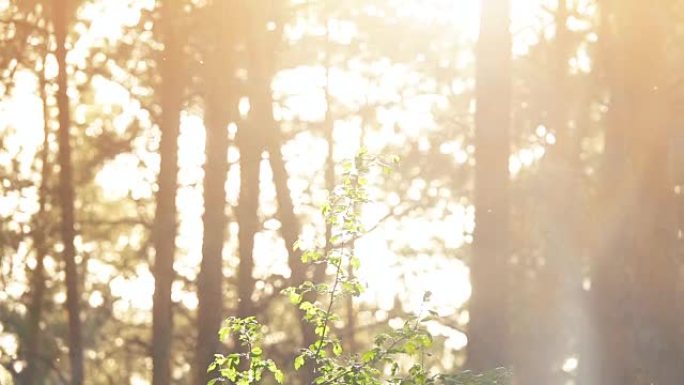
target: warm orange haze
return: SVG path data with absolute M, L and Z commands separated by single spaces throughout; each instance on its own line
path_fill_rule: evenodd
M 203 385 L 207 384 L 370 385 L 684 385 L 684 9 L 682 1 L 585 0 L 0 0 L 0 385 Z

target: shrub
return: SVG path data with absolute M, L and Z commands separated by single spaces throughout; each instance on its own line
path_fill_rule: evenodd
M 396 385 L 470 385 L 507 384 L 509 376 L 506 369 L 499 368 L 483 374 L 477 374 L 467 371 L 456 374 L 432 374 L 424 364 L 426 350 L 432 346 L 432 337 L 423 325 L 424 320 L 436 314 L 420 314 L 407 320 L 401 328 L 376 335 L 373 339 L 372 348 L 358 355 L 344 355 L 341 340 L 331 334 L 331 324 L 341 318 L 333 312 L 333 305 L 344 296 L 359 296 L 365 287 L 355 278 L 354 271 L 359 268 L 360 260 L 353 253 L 352 243 L 365 233 L 360 218 L 362 205 L 369 202 L 367 188 L 369 171 L 374 167 L 379 167 L 389 173 L 396 159 L 373 156 L 362 150 L 353 161 L 344 161 L 341 182 L 330 194 L 328 201 L 322 208 L 322 214 L 332 229 L 326 250 L 320 249 L 302 250 L 301 258 L 304 263 L 325 264 L 327 268 L 331 268 L 334 278 L 330 284 L 322 282 L 304 282 L 296 287 L 290 287 L 282 291 L 291 303 L 303 312 L 303 316 L 313 327 L 317 339 L 314 343 L 300 350 L 300 354 L 294 359 L 294 370 L 300 370 L 307 362 L 313 373 L 313 385 L 379 385 L 384 383 Z M 241 318 L 231 317 L 226 320 L 219 333 L 222 342 L 233 336 L 242 347 L 242 351 L 226 355 L 216 354 L 215 359 L 208 369 L 218 372 L 218 376 L 210 381 L 208 385 L 226 381 L 239 385 L 248 385 L 260 382 L 265 372 L 270 373 L 278 383 L 283 384 L 286 378 L 273 360 L 265 358 L 261 347 L 262 327 L 254 317 Z M 321 297 L 325 302 L 305 300 L 312 294 Z M 399 358 L 408 358 L 409 366 L 402 369 Z M 429 301 L 429 293 L 425 293 L 423 301 Z M 298 241 L 293 248 L 301 248 Z

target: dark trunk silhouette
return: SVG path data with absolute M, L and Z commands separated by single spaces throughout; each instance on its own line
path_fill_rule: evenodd
M 602 4 L 603 23 L 602 36 L 606 55 L 604 64 L 611 97 L 607 125 L 603 180 L 599 205 L 603 229 L 600 242 L 595 248 L 599 253 L 595 262 L 593 297 L 597 321 L 597 355 L 594 359 L 594 384 L 621 383 L 640 383 L 675 384 L 684 381 L 683 369 L 676 361 L 681 355 L 680 331 L 673 306 L 677 300 L 678 265 L 674 257 L 675 229 L 673 184 L 668 166 L 670 133 L 668 128 L 670 105 L 668 98 L 665 54 L 667 9 L 659 5 L 631 0 L 626 2 Z
M 40 328 L 40 322 L 43 316 L 43 307 L 45 299 L 46 282 L 44 262 L 49 250 L 46 237 L 49 230 L 47 218 L 48 181 L 51 174 L 51 166 L 48 162 L 50 150 L 49 146 L 50 122 L 46 89 L 47 84 L 45 76 L 45 58 L 42 64 L 39 87 L 43 110 L 43 128 L 44 138 L 40 154 L 41 176 L 38 194 L 39 204 L 35 227 L 32 234 L 35 245 L 36 264 L 31 276 L 31 302 L 29 306 L 26 348 L 27 366 L 24 380 L 26 385 L 36 385 L 42 383 L 46 373 L 46 366 L 41 361 L 40 350 L 42 335 Z
M 203 256 L 197 281 L 198 307 L 195 381 L 196 385 L 205 385 L 215 374 L 207 374 L 207 367 L 213 358 L 213 354 L 221 350 L 217 335 L 223 316 L 223 260 L 222 255 L 227 229 L 226 200 L 226 184 L 228 169 L 228 149 L 229 143 L 227 125 L 236 118 L 236 110 L 235 83 L 230 75 L 234 71 L 233 66 L 235 22 L 233 1 L 216 1 L 209 6 L 208 21 L 212 27 L 211 52 L 207 53 L 205 78 L 205 98 L 206 154 L 204 184 L 203 246 L 202 250 Z
M 577 128 L 570 125 L 569 121 L 574 119 L 573 107 L 576 102 L 573 98 L 577 93 L 569 79 L 569 61 L 573 48 L 567 22 L 570 11 L 567 0 L 560 0 L 555 13 L 555 34 L 550 51 L 549 89 L 543 89 L 546 94 L 557 93 L 567 97 L 548 99 L 546 106 L 548 113 L 547 127 L 555 136 L 556 142 L 548 148 L 541 167 L 538 186 L 541 202 L 534 202 L 538 207 L 538 218 L 542 241 L 541 250 L 544 260 L 532 281 L 532 302 L 524 326 L 520 327 L 525 337 L 516 341 L 515 375 L 520 384 L 542 383 L 552 385 L 565 383 L 568 375 L 562 371 L 564 360 L 579 349 L 576 342 L 579 335 L 578 327 L 581 323 L 581 314 L 585 312 L 581 273 L 582 257 L 581 214 L 583 206 L 581 184 L 582 180 L 579 153 L 579 138 Z
M 507 298 L 509 275 L 508 271 L 509 245 L 509 181 L 508 166 L 509 148 L 511 61 L 511 47 L 509 30 L 509 0 L 483 0 L 480 33 L 477 49 L 476 86 L 477 111 L 475 117 L 475 159 L 475 201 L 476 220 L 471 268 L 472 296 L 470 302 L 470 320 L 468 332 L 467 366 L 475 370 L 485 370 L 509 364 L 508 343 L 508 302 Z
M 239 262 L 237 277 L 238 283 L 238 300 L 237 313 L 238 317 L 254 316 L 255 308 L 252 297 L 255 289 L 255 280 L 253 276 L 254 262 L 253 254 L 254 246 L 254 239 L 259 227 L 258 209 L 260 188 L 259 189 L 260 169 L 263 149 L 262 140 L 263 130 L 258 118 L 251 118 L 261 113 L 251 97 L 250 119 L 238 129 L 236 142 L 240 152 L 240 188 L 238 206 L 236 210 L 236 218 L 238 222 Z
M 250 7 L 250 35 L 249 39 L 250 77 L 251 81 L 250 97 L 251 107 L 250 116 L 254 116 L 262 133 L 264 149 L 269 152 L 269 161 L 273 174 L 273 180 L 276 190 L 277 216 L 281 224 L 280 232 L 288 252 L 288 265 L 291 271 L 290 284 L 296 286 L 306 280 L 312 279 L 322 283 L 324 272 L 319 272 L 318 277 L 312 277 L 309 273 L 309 267 L 300 260 L 301 251 L 292 249 L 298 238 L 300 230 L 300 224 L 295 212 L 289 188 L 287 184 L 289 178 L 281 150 L 283 140 L 279 125 L 273 118 L 273 101 L 271 87 L 271 81 L 274 75 L 275 46 L 278 35 L 282 30 L 269 31 L 265 28 L 267 20 L 278 17 L 278 9 L 270 8 L 266 11 Z M 299 326 L 303 345 L 308 346 L 316 340 L 313 327 L 299 316 Z M 301 372 L 301 381 L 305 384 L 312 382 L 311 372 L 306 365 Z
M 52 7 L 53 25 L 56 43 L 55 55 L 58 66 L 56 99 L 58 110 L 59 127 L 57 136 L 59 149 L 58 158 L 59 170 L 59 199 L 61 210 L 61 234 L 63 245 L 62 255 L 65 267 L 66 295 L 66 306 L 68 318 L 69 337 L 68 341 L 71 370 L 71 385 L 83 385 L 84 379 L 82 329 L 78 270 L 74 240 L 75 236 L 75 214 L 74 203 L 75 199 L 72 162 L 70 105 L 68 94 L 68 81 L 66 57 L 67 52 L 66 43 L 68 32 L 69 17 L 67 13 L 71 8 L 69 2 L 65 0 L 57 0 Z
M 281 235 L 288 249 L 288 265 L 291 270 L 291 284 L 296 286 L 309 279 L 316 279 L 309 276 L 308 271 L 308 266 L 301 261 L 301 251 L 293 249 L 292 245 L 297 241 L 300 230 L 300 226 L 299 221 L 294 211 L 294 207 L 287 183 L 289 178 L 285 166 L 280 148 L 281 144 L 279 140 L 270 141 L 268 148 L 270 165 L 272 169 L 276 188 L 276 197 L 278 205 L 277 215 L 281 224 Z M 315 342 L 316 338 L 312 325 L 300 318 L 299 323 L 303 346 L 308 346 Z M 274 121 L 274 130 L 272 137 L 278 139 L 280 135 Z M 320 279 L 314 282 L 322 282 L 322 277 L 316 277 Z M 306 298 L 310 300 L 310 295 Z
M 178 162 L 178 140 L 184 87 L 181 81 L 183 70 L 182 64 L 183 56 L 178 24 L 182 4 L 173 0 L 161 1 L 160 9 L 159 32 L 164 45 L 159 64 L 161 78 L 160 93 L 161 116 L 160 124 L 161 136 L 159 148 L 160 164 L 158 179 L 157 203 L 152 237 L 155 251 L 154 267 L 155 287 L 153 302 L 153 323 L 152 350 L 153 372 L 152 381 L 153 385 L 167 385 L 171 383 L 171 347 L 173 331 L 173 315 L 171 291 L 175 275 L 173 268 L 177 227 L 176 216 L 177 212 L 176 205 Z

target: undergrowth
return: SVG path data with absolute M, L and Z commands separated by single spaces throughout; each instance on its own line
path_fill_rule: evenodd
M 332 229 L 326 247 L 301 250 L 301 261 L 310 264 L 324 264 L 333 276 L 331 283 L 307 281 L 282 291 L 293 305 L 302 311 L 304 319 L 313 327 L 316 337 L 314 344 L 303 347 L 294 359 L 294 370 L 312 370 L 312 385 L 440 385 L 503 385 L 509 383 L 509 372 L 501 367 L 485 373 L 475 373 L 468 371 L 453 374 L 435 373 L 423 364 L 434 339 L 423 325 L 426 320 L 435 316 L 434 312 L 419 314 L 405 321 L 403 327 L 375 335 L 371 348 L 359 354 L 344 354 L 342 341 L 331 332 L 331 325 L 342 318 L 332 311 L 337 301 L 346 296 L 359 296 L 364 288 L 354 274 L 362 262 L 353 252 L 353 242 L 364 234 L 361 218 L 361 208 L 370 201 L 367 189 L 369 170 L 378 167 L 389 174 L 398 159 L 370 155 L 363 149 L 353 160 L 344 162 L 341 183 L 330 192 L 328 201 L 322 208 L 322 214 Z M 261 324 L 253 316 L 245 318 L 230 317 L 224 323 L 218 335 L 222 342 L 233 336 L 241 347 L 241 351 L 226 355 L 218 354 L 207 370 L 217 372 L 217 377 L 209 381 L 208 385 L 227 383 L 246 385 L 260 383 L 267 372 L 278 384 L 286 383 L 285 376 L 274 361 L 265 357 L 261 345 L 263 336 Z M 298 242 L 293 247 L 298 250 L 301 246 Z M 427 292 L 423 302 L 430 298 Z M 305 300 L 309 298 L 320 298 L 320 300 Z

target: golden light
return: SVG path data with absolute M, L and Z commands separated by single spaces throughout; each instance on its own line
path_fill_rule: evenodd
M 360 277 L 369 287 L 359 300 L 388 312 L 400 296 L 407 311 L 419 312 L 424 291 L 434 292 L 430 306 L 444 316 L 460 316 L 459 310 L 470 297 L 469 271 L 465 263 L 457 258 L 458 250 L 470 244 L 474 218 L 473 206 L 465 202 L 457 202 L 441 208 L 447 213 L 443 221 L 435 222 L 413 218 L 408 221 L 388 221 L 356 243 L 357 251 L 363 260 Z M 342 105 L 354 109 L 370 99 L 379 100 L 390 98 L 406 83 L 422 81 L 408 67 L 380 61 L 363 69 L 381 75 L 377 85 L 371 85 L 351 61 L 344 67 L 327 70 L 321 66 L 300 66 L 282 70 L 273 78 L 273 93 L 282 103 L 275 107 L 275 118 L 283 121 L 298 119 L 304 122 L 321 122 L 326 115 L 325 88 Z M 179 251 L 174 267 L 181 277 L 194 281 L 201 260 L 203 203 L 202 196 L 203 165 L 205 158 L 204 120 L 196 110 L 182 113 L 179 143 L 179 187 L 177 200 L 180 222 L 177 244 Z M 352 157 L 362 143 L 373 151 L 389 143 L 399 146 L 403 144 L 394 131 L 397 122 L 401 122 L 408 138 L 419 138 L 438 126 L 434 111 L 446 101 L 441 95 L 419 95 L 400 108 L 382 110 L 378 115 L 378 126 L 364 133 L 360 117 L 334 120 L 334 161 Z M 4 145 L 9 150 L 0 154 L 0 165 L 17 159 L 27 174 L 42 140 L 43 124 L 36 76 L 28 71 L 19 71 L 12 94 L 0 101 L 0 132 L 7 133 Z M 85 2 L 79 13 L 80 22 L 75 25 L 79 37 L 69 52 L 68 61 L 72 66 L 84 66 L 90 51 L 122 37 L 123 28 L 139 24 L 142 12 L 154 9 L 155 0 L 100 1 Z M 137 143 L 133 153 L 117 155 L 100 170 L 94 179 L 106 202 L 116 202 L 130 195 L 135 199 L 153 198 L 158 156 L 143 143 Z M 473 46 L 478 36 L 480 2 L 475 0 L 397 0 L 400 14 L 427 23 L 447 23 L 453 26 L 454 37 Z M 299 199 L 320 170 L 328 154 L 321 138 L 303 132 L 284 145 L 283 151 L 291 177 L 289 184 L 298 211 L 313 210 Z M 109 284 L 112 294 L 121 299 L 114 304 L 115 317 L 130 317 L 139 322 L 148 321 L 154 287 L 153 276 L 141 260 L 132 277 L 114 277 Z M 539 37 L 539 31 L 547 27 L 550 16 L 543 11 L 542 5 L 553 6 L 554 1 L 534 0 L 512 0 L 513 55 L 524 56 Z M 149 115 L 127 88 L 97 75 L 91 85 L 97 106 L 120 107 L 122 111 L 113 124 L 121 133 L 133 119 L 149 122 Z M 256 276 L 274 274 L 288 275 L 285 245 L 277 235 L 277 224 L 272 219 L 256 237 Z M 509 170 L 514 177 L 544 156 L 546 146 L 555 144 L 555 136 L 541 128 L 536 132 L 543 144 L 520 149 L 510 156 Z M 447 252 L 435 255 L 424 252 L 406 259 L 398 257 L 387 242 L 396 239 L 429 251 L 434 238 L 446 239 Z M 274 192 L 268 161 L 262 164 L 261 199 L 267 209 L 273 211 Z M 454 329 L 432 324 L 434 333 L 445 336 L 449 349 L 460 350 L 466 343 L 465 335 Z M 331 39 L 344 42 L 353 39 L 356 29 L 351 22 L 336 21 L 330 24 Z M 197 298 L 183 284 L 173 286 L 173 300 L 193 311 L 197 306 Z M 458 164 L 466 164 L 474 151 L 458 143 L 445 143 L 439 151 L 452 154 Z M 368 205 L 364 219 L 368 228 L 374 227 L 391 208 L 388 204 Z M 304 17 L 286 29 L 288 39 L 295 41 L 320 26 L 310 25 Z M 240 169 L 235 165 L 230 171 L 227 189 L 229 204 L 236 204 Z M 465 71 L 474 61 L 473 51 L 453 52 L 456 64 Z M 14 212 L 21 203 L 19 198 L 1 197 L 0 213 Z M 592 63 L 585 51 L 571 62 L 578 71 L 589 71 Z M 305 236 L 321 232 L 321 219 L 315 218 L 304 226 Z M 232 258 L 235 246 L 235 226 L 231 226 L 226 256 Z M 96 307 L 103 302 L 102 292 L 94 291 L 88 298 L 89 305 Z M 473 83 L 455 80 L 452 89 L 464 92 L 473 87 Z M 105 281 L 113 276 L 104 265 L 99 276 L 96 271 L 90 279 Z M 320 204 L 325 198 L 325 192 L 313 190 L 310 205 Z M 77 123 L 85 123 L 87 111 L 76 107 L 73 116 Z M 0 344 L 6 351 L 13 347 L 13 341 L 0 331 Z M 49 57 L 47 72 L 49 80 L 56 75 L 55 58 Z M 562 368 L 569 373 L 577 367 L 577 359 L 569 358 Z M 248 113 L 249 99 L 241 101 L 241 112 Z M 9 6 L 9 0 L 0 0 L 0 13 Z M 231 149 L 231 162 L 236 163 L 238 156 L 235 149 Z M 146 384 L 145 379 L 134 377 L 133 383 Z M 148 167 L 145 171 L 140 165 L 141 158 Z M 29 207 L 28 214 L 37 211 L 37 207 Z M 228 129 L 235 136 L 235 124 Z M 25 288 L 10 287 L 16 292 Z M 146 138 L 152 143 L 156 137 Z

